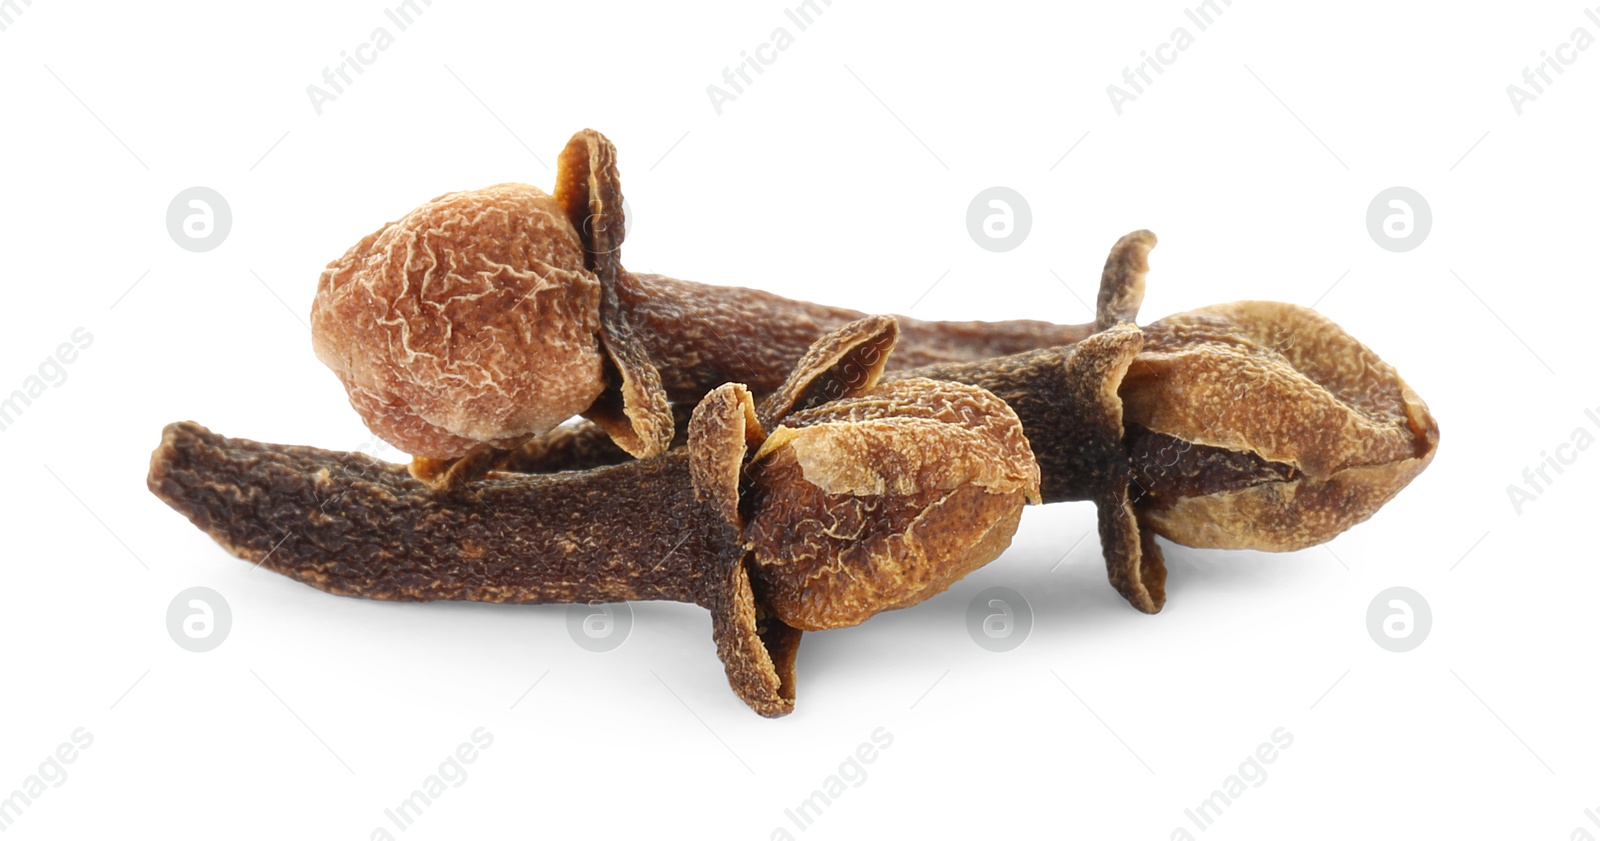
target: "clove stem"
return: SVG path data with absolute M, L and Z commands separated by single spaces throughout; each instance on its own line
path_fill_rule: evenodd
M 756 289 L 707 285 L 651 274 L 622 274 L 617 286 L 621 303 L 636 328 L 635 338 L 657 366 L 668 398 L 692 403 L 723 382 L 741 382 L 758 394 L 777 389 L 797 361 L 819 336 L 866 315 L 857 311 L 790 299 Z M 1044 347 L 1075 343 L 1095 332 L 1095 324 L 1065 325 L 1042 321 L 924 321 L 896 315 L 901 335 L 889 368 L 906 369 L 942 363 L 979 360 Z
M 662 600 L 707 604 L 706 562 L 726 553 L 725 527 L 716 512 L 694 498 L 685 451 L 619 468 L 545 476 L 496 476 L 451 493 L 432 492 L 412 479 L 405 468 L 361 454 L 227 438 L 193 423 L 169 424 L 152 459 L 149 489 L 236 555 L 332 594 L 402 601 L 464 600 L 515 603 L 579 603 Z

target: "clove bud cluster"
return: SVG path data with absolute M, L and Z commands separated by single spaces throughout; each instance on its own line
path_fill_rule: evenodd
M 733 287 L 711 287 L 622 269 L 622 198 L 614 146 L 595 131 L 582 131 L 562 151 L 553 195 L 521 183 L 441 196 L 362 239 L 320 277 L 312 313 L 314 345 L 372 431 L 414 457 L 408 468 L 354 454 L 225 438 L 191 422 L 168 425 L 150 463 L 149 489 L 235 555 L 333 594 L 381 599 L 553 603 L 672 600 L 706 607 L 731 687 L 754 711 L 773 717 L 794 709 L 794 661 L 802 632 L 844 627 L 929 599 L 1006 550 L 1028 503 L 1092 500 L 1110 584 L 1139 611 L 1162 609 L 1167 572 L 1157 537 L 1193 547 L 1290 551 L 1323 542 L 1371 516 L 1431 463 L 1440 433 L 1425 404 L 1389 364 L 1314 310 L 1253 300 L 1212 306 L 1137 325 L 1154 234 L 1138 230 L 1118 240 L 1104 264 L 1094 323 L 899 321 Z

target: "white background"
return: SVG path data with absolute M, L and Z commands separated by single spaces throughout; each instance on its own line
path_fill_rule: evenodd
M 20 3 L 0 40 L 0 245 L 5 277 L 0 394 L 17 387 L 80 326 L 94 342 L 1 436 L 6 551 L 0 593 L 0 795 L 19 785 L 78 726 L 95 741 L 7 831 L 18 837 L 365 837 L 478 726 L 495 740 L 404 837 L 441 838 L 655 835 L 685 826 L 703 837 L 897 837 L 1034 830 L 1070 837 L 1167 838 L 1200 803 L 1280 726 L 1294 741 L 1204 837 L 1567 838 L 1600 803 L 1594 710 L 1597 566 L 1592 539 L 1600 447 L 1585 452 L 1518 514 L 1505 490 L 1600 410 L 1594 367 L 1597 47 L 1588 50 L 1517 116 L 1504 89 L 1582 26 L 1600 35 L 1579 4 L 1234 4 L 1203 33 L 1174 4 L 885 6 L 837 0 L 803 33 L 783 16 L 784 4 L 434 3 L 319 117 L 304 90 L 386 21 L 382 3 Z M 1443 444 L 1432 467 L 1376 516 L 1325 546 L 1283 556 L 1167 547 L 1170 603 L 1159 616 L 1137 614 L 1106 585 L 1087 503 L 1031 509 L 1007 554 L 926 604 L 804 640 L 797 712 L 777 721 L 756 717 L 729 691 L 699 608 L 636 604 L 631 635 L 617 651 L 592 654 L 572 642 L 565 606 L 401 605 L 335 598 L 233 559 L 144 489 L 148 456 L 166 422 L 192 418 L 228 435 L 346 449 L 374 446 L 335 379 L 312 355 L 305 321 L 320 268 L 373 228 L 439 193 L 516 180 L 551 188 L 556 153 L 583 126 L 615 141 L 632 216 L 626 266 L 919 318 L 1086 320 L 1107 247 L 1141 226 L 1159 234 L 1142 320 L 1241 297 L 1314 304 L 1400 369 L 1440 419 Z M 189 586 L 213 587 L 232 605 L 232 634 L 210 654 L 179 649 L 163 625 L 169 601 Z M 1410 654 L 1381 650 L 1364 628 L 1371 598 L 1397 584 L 1415 588 L 1433 607 L 1432 634 Z M 988 586 L 1014 587 L 1031 603 L 1031 636 L 1009 654 L 980 650 L 965 629 L 967 604 Z M 208 254 L 180 250 L 164 225 L 168 202 L 195 184 L 225 195 L 235 217 L 229 239 Z M 1379 249 L 1364 226 L 1368 202 L 1394 184 L 1417 189 L 1433 208 L 1431 235 L 1407 254 Z M 977 248 L 964 227 L 969 200 L 999 184 L 1030 202 L 1034 228 L 1023 246 L 1001 255 Z M 803 832 L 785 817 L 880 727 L 894 742 Z M 1196 41 L 1119 117 L 1105 89 L 1182 24 Z M 783 24 L 796 39 L 719 117 L 705 88 Z

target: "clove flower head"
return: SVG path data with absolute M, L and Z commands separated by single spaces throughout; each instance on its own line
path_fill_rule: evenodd
M 314 349 L 345 386 L 352 405 L 376 434 L 407 453 L 432 458 L 459 457 L 483 442 L 512 447 L 526 434 L 545 431 L 589 408 L 604 388 L 600 327 L 601 283 L 586 267 L 584 247 L 559 201 L 534 185 L 502 184 L 438 197 L 362 239 L 321 275 L 311 314 Z
M 857 625 L 877 612 L 918 604 L 999 555 L 1011 542 L 1025 504 L 1038 501 L 1039 469 L 1016 416 L 1002 400 L 975 386 L 913 378 L 876 386 L 862 393 L 789 414 L 755 454 L 749 467 L 757 512 L 745 530 L 746 547 L 752 552 L 752 575 L 775 615 L 787 625 L 806 631 Z
M 1422 400 L 1387 363 L 1331 321 L 1312 310 L 1287 303 L 1246 301 L 1202 308 L 1157 321 L 1144 328 L 1144 346 L 1120 387 L 1141 524 L 1170 540 L 1193 547 L 1290 551 L 1321 543 L 1370 517 L 1431 462 L 1439 442 L 1439 427 Z

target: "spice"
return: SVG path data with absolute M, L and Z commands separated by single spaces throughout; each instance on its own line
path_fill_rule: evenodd
M 490 460 L 580 413 L 593 421 L 627 454 L 642 458 L 665 451 L 673 438 L 672 401 L 693 403 L 723 382 L 741 382 L 760 395 L 777 388 L 814 339 L 864 314 L 855 311 L 796 301 L 751 289 L 707 286 L 623 269 L 620 258 L 624 222 L 615 147 L 596 131 L 575 134 L 559 157 L 554 196 L 522 183 L 443 195 L 362 239 L 322 274 L 311 313 L 314 349 L 345 385 L 352 405 L 377 435 L 417 459 L 413 474 L 443 486 L 456 459 Z M 929 322 L 903 318 L 895 367 L 979 359 L 1076 341 L 1092 333 L 1095 325 L 1064 326 L 1037 321 Z
M 1430 464 L 1439 443 L 1439 428 L 1424 402 L 1390 365 L 1315 310 L 1285 303 L 1246 301 L 1203 308 L 1157 321 L 1144 329 L 1145 346 L 1120 388 L 1132 446 L 1166 451 L 1165 457 L 1135 460 L 1135 482 L 1144 492 L 1138 506 L 1148 526 L 1172 541 L 1198 547 L 1290 551 L 1321 543 L 1369 517 Z
M 1323 316 L 1307 308 L 1275 302 L 1237 302 L 1177 314 L 1140 328 L 1134 326 L 1154 236 L 1142 230 L 1121 238 L 1107 262 L 1096 314 L 1101 331 L 1078 343 L 975 362 L 926 366 L 888 374 L 964 382 L 995 393 L 1016 411 L 1040 465 L 1043 501 L 1093 500 L 1098 508 L 1100 537 L 1111 583 L 1136 608 L 1153 614 L 1165 603 L 1165 564 L 1155 535 L 1192 547 L 1291 552 L 1324 542 L 1371 516 L 1430 464 L 1439 441 L 1439 427 L 1424 403 L 1389 364 Z M 557 438 L 535 439 L 503 464 L 504 469 L 564 469 L 627 457 L 604 443 L 598 430 L 565 427 Z
M 1093 500 L 1097 504 L 1102 548 L 1112 585 L 1136 608 L 1154 614 L 1165 604 L 1165 565 L 1155 534 L 1191 547 L 1291 551 L 1323 543 L 1371 516 L 1430 464 L 1438 445 L 1439 427 L 1418 395 L 1387 364 L 1329 320 L 1307 308 L 1275 302 L 1238 302 L 1178 314 L 1144 327 L 1120 324 L 1069 348 L 1047 349 L 979 363 L 923 368 L 904 373 L 970 383 L 994 392 L 1017 412 L 1040 463 L 1043 501 Z
M 896 330 L 892 318 L 870 318 L 847 326 L 820 341 L 783 386 L 759 410 L 744 385 L 726 384 L 704 397 L 690 418 L 687 446 L 662 456 L 589 471 L 548 475 L 494 474 L 465 488 L 434 492 L 399 467 L 360 454 L 228 439 L 189 422 L 170 425 L 152 459 L 149 488 L 235 555 L 333 594 L 405 601 L 448 599 L 524 603 L 581 603 L 658 599 L 696 603 L 710 610 L 719 654 L 735 692 L 762 716 L 783 715 L 794 708 L 794 657 L 802 631 L 853 625 L 878 612 L 917 604 L 996 556 L 1008 545 L 1025 503 L 1038 500 L 1038 472 L 1016 416 L 998 398 L 972 386 L 918 379 L 877 382 Z

